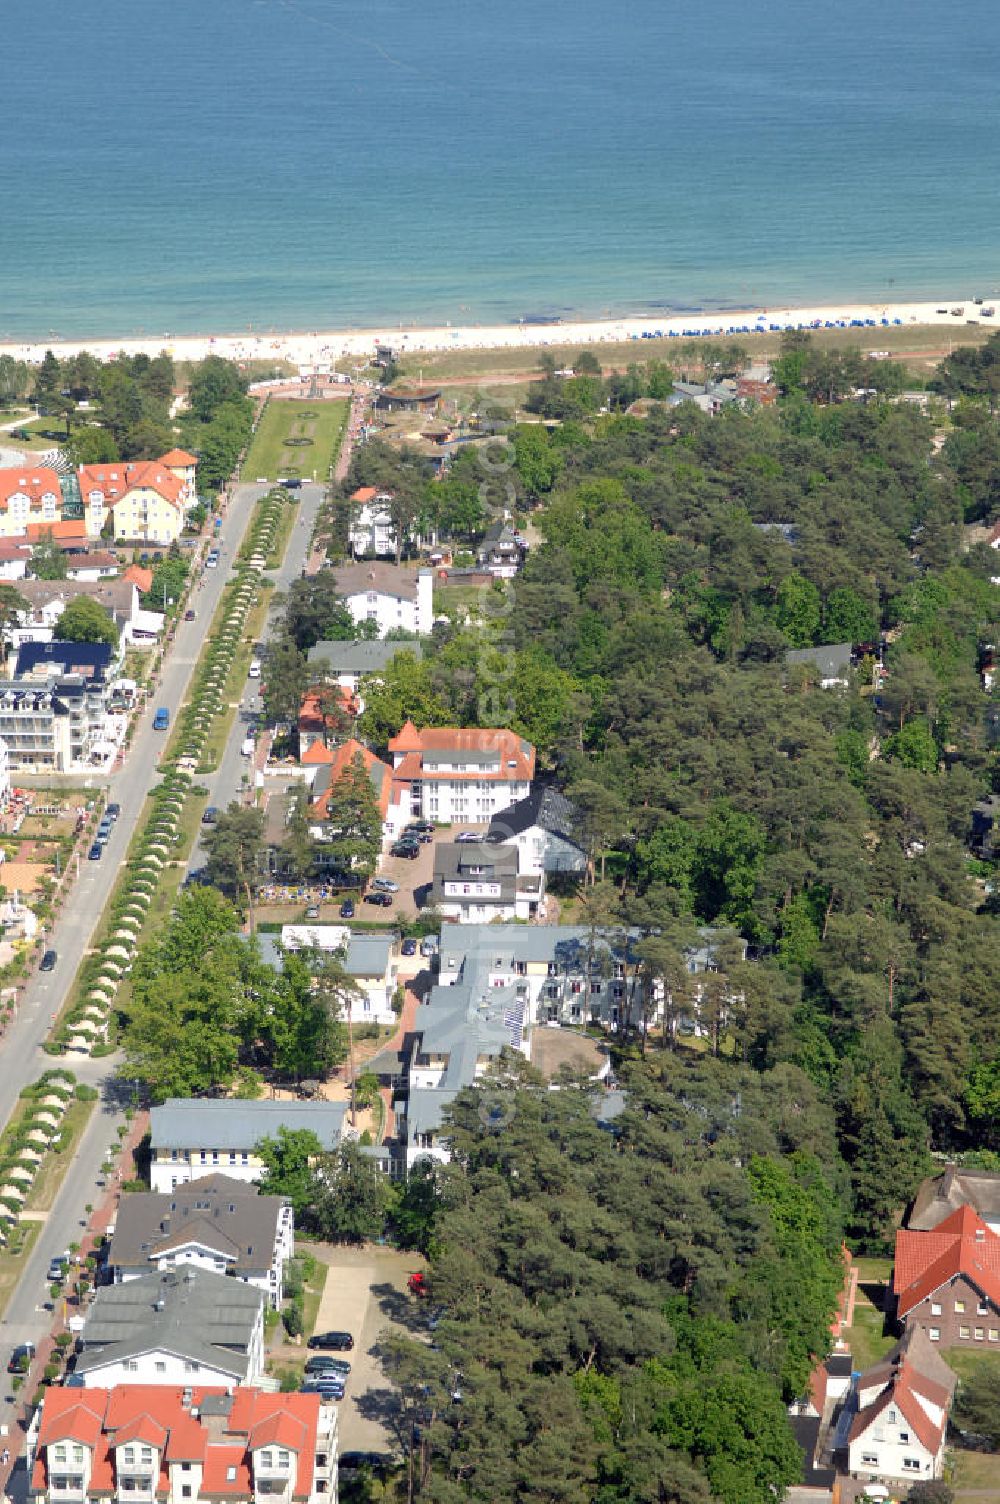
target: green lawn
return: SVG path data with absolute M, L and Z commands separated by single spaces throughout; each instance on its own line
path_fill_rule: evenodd
M 338 452 L 350 409 L 349 400 L 272 399 L 266 407 L 241 473 L 244 480 L 252 482 L 262 478 L 272 482 L 280 477 L 297 476 L 304 480 L 326 480 L 335 457 Z M 309 444 L 285 444 L 288 439 L 309 439 Z
M 1000 1458 L 996 1453 L 992 1454 L 954 1449 L 948 1454 L 955 1470 L 950 1480 L 960 1504 L 1000 1504 Z
M 872 1306 L 859 1301 L 855 1308 L 854 1324 L 844 1334 L 850 1345 L 854 1369 L 864 1370 L 876 1363 L 897 1342 L 895 1335 L 883 1333 L 883 1314 Z
M 979 1346 L 974 1348 L 964 1347 L 956 1347 L 945 1349 L 943 1355 L 946 1361 L 960 1379 L 967 1379 L 977 1370 L 985 1366 L 1000 1370 L 1000 1351 Z

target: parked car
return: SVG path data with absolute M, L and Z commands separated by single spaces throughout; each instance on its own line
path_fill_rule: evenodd
M 54 970 L 57 960 L 57 953 L 55 949 L 47 949 L 43 955 L 40 964 L 40 971 L 45 972 L 50 972 Z
M 8 1373 L 18 1373 L 26 1371 L 36 1353 L 35 1345 L 29 1341 L 15 1346 L 11 1354 L 7 1367 Z
M 320 1378 L 308 1381 L 301 1386 L 300 1392 L 304 1394 L 318 1394 L 321 1399 L 338 1401 L 344 1398 L 345 1386 L 343 1382 L 334 1382 L 332 1378 L 328 1380 Z
M 204 825 L 211 825 L 217 822 L 219 815 L 219 811 L 218 807 L 209 805 L 203 813 L 201 823 Z
M 364 902 L 378 906 L 385 907 L 391 907 L 393 901 L 391 895 L 380 890 L 376 890 L 366 894 L 364 898 Z
M 261 662 L 257 659 L 253 659 L 249 666 L 248 673 L 248 677 L 252 679 L 259 679 L 261 676 Z
M 425 1273 L 420 1270 L 410 1274 L 407 1280 L 407 1288 L 410 1293 L 419 1298 L 429 1298 L 430 1292 Z
M 420 948 L 420 952 L 423 957 L 428 958 L 432 957 L 437 954 L 439 946 L 437 938 L 432 936 L 427 936 L 421 941 Z
M 353 899 L 347 898 L 341 903 L 339 913 L 341 918 L 353 918 L 355 915 L 355 905 Z
M 204 565 L 206 569 L 213 569 L 218 567 L 220 555 L 218 549 L 214 549 L 209 552 Z
M 346 1376 L 351 1372 L 351 1365 L 349 1361 L 335 1357 L 330 1354 L 318 1354 L 308 1359 L 305 1366 L 305 1373 L 309 1375 L 326 1372 L 336 1372 Z
M 482 839 L 480 834 L 472 831 L 461 831 L 453 837 L 456 843 L 479 843 Z
M 110 820 L 115 821 L 119 818 L 121 811 L 119 802 L 109 802 L 106 808 L 105 815 Z
M 403 939 L 400 953 L 404 956 L 414 956 L 417 952 L 417 941 L 411 938 Z
M 184 614 L 184 621 L 189 622 L 195 620 L 196 616 L 194 609 L 188 608 Z
M 390 849 L 390 855 L 410 859 L 416 859 L 420 853 L 420 847 L 418 842 L 414 841 L 401 841 L 394 842 Z
M 320 905 L 312 904 L 305 909 L 305 918 L 308 920 L 318 920 L 320 917 Z
M 391 879 L 383 877 L 376 877 L 372 879 L 371 888 L 388 893 L 395 893 L 399 891 L 399 884 Z
M 65 1254 L 51 1258 L 47 1275 L 47 1283 L 61 1282 L 64 1278 L 69 1265 L 69 1259 Z
M 103 844 L 96 840 L 91 846 L 88 853 L 88 859 L 91 861 L 97 861 L 101 860 L 103 849 Z
M 322 1333 L 316 1333 L 308 1339 L 307 1345 L 310 1349 L 333 1350 L 351 1350 L 354 1346 L 354 1339 L 350 1333 L 340 1330 L 332 1330 Z
M 159 731 L 166 730 L 169 725 L 170 716 L 169 711 L 166 707 L 159 707 L 155 713 L 153 721 L 153 729 Z
M 103 843 L 109 839 L 112 829 L 113 822 L 106 816 L 100 822 L 96 834 L 96 839 Z

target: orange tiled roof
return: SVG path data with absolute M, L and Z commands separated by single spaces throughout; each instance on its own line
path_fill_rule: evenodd
M 26 528 L 25 541 L 32 542 L 39 542 L 47 535 L 51 535 L 54 540 L 76 541 L 85 539 L 87 535 L 85 521 L 80 520 L 61 520 L 53 522 L 29 523 Z
M 0 508 L 6 509 L 11 498 L 16 494 L 26 494 L 30 500 L 34 498 L 39 499 L 47 493 L 53 493 L 61 505 L 62 496 L 60 480 L 56 472 L 49 467 L 17 467 L 15 468 L 0 468 Z
M 403 754 L 400 761 L 394 766 L 394 781 L 409 781 L 419 778 L 429 780 L 439 778 L 450 781 L 463 778 L 502 781 L 529 781 L 534 777 L 536 748 L 515 733 L 503 728 L 475 728 L 429 727 L 419 732 L 411 721 L 407 721 L 396 738 L 389 739 L 388 748 L 394 757 Z M 496 772 L 488 772 L 480 768 L 468 772 L 438 771 L 423 764 L 427 753 L 452 753 L 460 761 L 462 752 L 495 753 L 500 765 Z
M 322 733 L 324 722 L 320 698 L 322 690 L 310 690 L 305 695 L 301 705 L 297 724 L 300 732 L 313 732 Z M 341 706 L 350 716 L 356 714 L 357 708 L 355 699 L 351 691 L 343 686 L 337 686 Z
M 141 487 L 150 488 L 172 505 L 177 506 L 183 487 L 182 481 L 160 460 L 140 462 L 113 462 L 80 467 L 78 474 L 81 495 L 85 504 L 89 502 L 90 493 L 96 490 L 102 492 L 106 507 L 113 508 L 132 490 Z
M 141 593 L 146 593 L 152 588 L 153 578 L 153 570 L 132 563 L 124 572 L 123 579 L 134 583 Z
M 894 1405 L 902 1414 L 926 1451 L 935 1456 L 941 1445 L 946 1424 L 946 1418 L 936 1425 L 919 1400 L 922 1395 L 947 1413 L 948 1395 L 921 1375 L 908 1363 L 904 1362 L 893 1381 L 889 1383 L 875 1402 L 857 1413 L 850 1428 L 849 1440 L 853 1441 L 864 1435 L 873 1423 L 890 1405 Z
M 946 1283 L 959 1276 L 964 1276 L 1000 1309 L 1000 1237 L 993 1233 L 970 1206 L 964 1205 L 930 1231 L 898 1230 L 896 1238 L 893 1289 L 897 1297 L 897 1313 L 901 1318 Z
M 379 494 L 377 488 L 372 486 L 359 487 L 350 497 L 351 502 L 365 503 L 373 499 Z
M 189 467 L 198 463 L 197 457 L 179 448 L 174 448 L 159 458 L 158 463 L 171 468 Z
M 73 1440 L 86 1445 L 93 1453 L 90 1494 L 112 1494 L 115 1485 L 113 1451 L 116 1445 L 136 1438 L 157 1448 L 161 1456 L 157 1493 L 161 1497 L 169 1486 L 168 1462 L 197 1460 L 203 1463 L 202 1493 L 210 1498 L 249 1497 L 252 1491 L 250 1451 L 273 1442 L 296 1452 L 298 1460 L 294 1499 L 307 1499 L 312 1492 L 320 1403 L 318 1394 L 266 1394 L 242 1386 L 234 1391 L 223 1440 L 216 1442 L 193 1410 L 202 1408 L 206 1396 L 227 1394 L 223 1388 L 190 1389 L 153 1385 L 122 1385 L 112 1389 L 79 1390 L 52 1387 L 45 1391 L 31 1489 L 40 1494 L 47 1490 L 47 1446 L 54 1441 Z
M 330 795 L 335 785 L 359 753 L 374 786 L 383 822 L 387 813 L 392 776 L 391 769 L 358 741 L 352 738 L 335 749 L 331 764 L 330 780 L 326 790 L 313 804 L 314 812 L 322 817 L 326 817 Z
M 325 746 L 320 738 L 311 743 L 307 750 L 300 759 L 302 766 L 317 766 L 334 763 L 335 758 L 335 751 Z

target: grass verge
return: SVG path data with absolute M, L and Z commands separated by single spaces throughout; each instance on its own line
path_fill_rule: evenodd
M 230 734 L 248 678 L 249 666 L 266 620 L 271 592 L 268 581 L 261 581 L 259 598 L 248 614 L 243 635 L 235 651 L 231 669 L 221 694 L 224 711 L 214 719 L 206 737 L 205 745 L 198 771 L 200 775 L 214 772 L 221 758 Z
M 22 1275 L 25 1261 L 44 1223 L 37 1221 L 27 1221 L 18 1224 L 7 1247 L 0 1254 L 0 1317 L 5 1311 L 7 1302 L 17 1285 Z
M 65 1172 L 72 1160 L 84 1131 L 96 1104 L 96 1099 L 89 1101 L 73 1100 L 62 1118 L 60 1139 L 62 1146 L 59 1150 L 47 1153 L 39 1168 L 39 1172 L 33 1184 L 24 1209 L 26 1213 L 50 1211 Z

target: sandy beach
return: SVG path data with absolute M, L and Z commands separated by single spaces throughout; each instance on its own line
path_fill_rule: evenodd
M 774 307 L 737 311 L 706 311 L 601 320 L 478 326 L 447 326 L 410 329 L 389 325 L 361 331 L 274 332 L 176 336 L 170 333 L 132 338 L 85 339 L 65 342 L 41 341 L 0 344 L 0 352 L 31 362 L 39 362 L 48 348 L 61 358 L 86 350 L 104 361 L 119 352 L 156 354 L 165 349 L 177 360 L 200 360 L 213 353 L 235 360 L 285 360 L 305 369 L 350 357 L 365 358 L 373 353 L 376 343 L 386 343 L 399 352 L 542 347 L 547 345 L 588 344 L 655 337 L 733 337 L 788 328 L 847 327 L 859 321 L 867 326 L 932 325 L 962 327 L 969 321 L 991 327 L 992 304 L 978 305 L 966 298 L 942 298 L 934 301 L 897 303 L 844 303 L 805 307 Z

